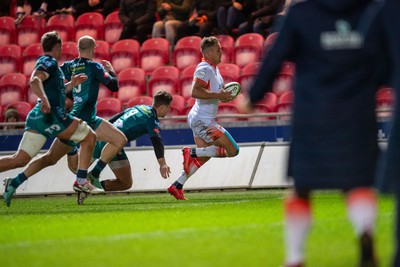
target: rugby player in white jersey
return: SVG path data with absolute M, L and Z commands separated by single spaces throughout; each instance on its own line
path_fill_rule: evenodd
M 231 94 L 222 90 L 224 86 L 223 79 L 218 69 L 217 65 L 221 62 L 222 50 L 219 41 L 216 37 L 204 37 L 201 43 L 201 50 L 203 57 L 202 62 L 198 64 L 194 74 L 191 96 L 197 100 L 188 115 L 188 123 L 193 132 L 194 140 L 197 148 L 183 147 L 184 168 L 180 176 L 168 189 L 168 192 L 178 200 L 186 200 L 183 189 L 185 182 L 206 162 L 212 157 L 235 157 L 239 152 L 239 147 L 229 133 L 221 126 L 216 121 L 216 117 L 220 100 L 227 101 L 232 100 Z

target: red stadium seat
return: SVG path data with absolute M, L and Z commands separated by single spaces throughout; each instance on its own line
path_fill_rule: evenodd
M 23 50 L 22 55 L 22 73 L 28 77 L 30 77 L 34 69 L 38 57 L 43 55 L 43 51 L 42 46 L 40 43 L 36 43 L 30 45 Z
M 278 112 L 290 112 L 292 111 L 293 99 L 293 93 L 292 91 L 288 91 L 279 96 L 277 106 L 276 104 L 275 111 Z M 280 116 L 280 120 L 287 120 L 291 117 L 289 116 Z
M 100 100 L 100 99 L 114 97 L 115 94 L 111 91 L 105 86 L 102 84 L 100 84 L 99 89 L 98 95 L 97 99 Z
M 273 93 L 271 92 L 267 92 L 264 96 L 264 98 L 260 101 L 255 104 L 261 104 L 267 106 L 270 111 L 272 112 L 276 110 L 276 105 L 278 104 L 278 100 L 277 96 Z
M 5 75 L 0 79 L 0 105 L 4 106 L 16 101 L 24 101 L 26 92 L 27 83 L 26 76 L 20 73 L 9 73 Z
M 386 112 L 382 112 L 378 110 L 385 109 L 389 109 L 394 108 L 395 97 L 395 93 L 393 89 L 394 88 L 382 87 L 377 91 L 376 96 L 376 109 L 380 112 L 377 112 L 377 117 L 380 118 L 386 118 L 392 116 L 392 112 L 388 111 Z
M 172 66 L 160 66 L 152 72 L 150 82 L 149 80 L 148 90 L 150 96 L 153 96 L 157 91 L 162 90 L 166 91 L 172 94 L 176 94 L 178 92 L 177 87 L 177 82 L 179 79 L 179 71 L 176 67 Z
M 93 60 L 94 61 L 101 63 L 103 59 L 104 60 L 109 60 L 109 57 L 110 47 L 108 42 L 100 40 L 99 39 L 96 43 L 95 54 Z
M 215 36 L 219 39 L 222 49 L 222 55 L 221 62 L 224 63 L 230 63 L 232 62 L 234 47 L 234 39 L 232 36 L 228 35 L 219 35 Z
M 231 82 L 235 81 L 236 83 L 239 79 L 240 75 L 240 68 L 236 65 L 232 63 L 220 63 L 218 66 L 218 68 L 222 77 L 223 77 L 224 81 L 225 84 Z
M 53 30 L 57 31 L 61 38 L 63 42 L 70 41 L 74 41 L 74 25 L 75 21 L 73 16 L 69 14 L 55 14 L 48 19 L 47 24 L 46 31 L 53 31 Z
M 109 44 L 113 44 L 118 41 L 122 31 L 123 26 L 119 18 L 119 13 L 118 11 L 114 11 L 107 16 L 104 22 L 104 40 L 108 42 Z
M 38 43 L 40 43 L 41 38 L 46 25 L 46 22 L 44 18 L 40 17 L 31 16 L 27 16 L 17 27 L 17 43 L 21 48 L 25 48 L 31 44 Z
M 170 46 L 169 41 L 163 38 L 152 38 L 144 41 L 141 47 L 140 56 L 140 65 L 143 70 L 148 74 L 155 70 L 158 66 L 168 65 L 170 56 L 170 51 L 169 53 Z
M 272 46 L 275 42 L 278 35 L 278 32 L 273 32 L 275 33 L 272 33 L 266 37 L 264 47 L 265 47 L 265 51 L 268 52 L 271 48 Z
M 171 105 L 170 111 L 162 122 L 162 123 L 167 124 L 176 123 L 180 123 L 184 122 L 180 119 L 167 119 L 174 116 L 178 116 L 182 115 L 182 110 L 176 107 Z
M 121 71 L 118 75 L 119 86 L 119 90 L 117 95 L 118 99 L 120 99 L 123 104 L 125 104 L 134 97 L 139 96 L 146 93 L 145 83 L 146 79 L 145 73 L 142 69 L 138 68 L 128 68 Z
M 77 43 L 73 42 L 63 42 L 62 45 L 62 51 L 61 58 L 58 62 L 59 66 L 60 65 L 66 61 L 69 61 L 74 59 L 78 57 L 78 52 Z
M 249 33 L 241 35 L 237 38 L 234 50 L 234 60 L 235 64 L 242 68 L 249 63 L 254 62 L 260 61 L 261 56 L 263 49 L 264 39 L 262 35 L 257 33 Z
M 261 65 L 261 63 L 259 62 L 252 62 L 243 67 L 242 72 L 242 73 L 239 79 L 239 83 L 240 83 L 244 92 L 248 92 L 253 81 L 255 77 L 258 73 L 258 70 Z
M 5 120 L 4 115 L 4 111 L 2 106 L 0 104 L 0 122 L 4 122 Z
M 187 104 L 185 99 L 184 97 L 180 95 L 175 94 L 171 96 L 173 96 L 173 99 L 171 105 L 172 106 L 180 110 L 181 111 L 183 110 L 186 105 Z
M 32 108 L 31 104 L 27 102 L 21 101 L 16 101 L 14 102 L 13 102 L 8 105 L 7 105 L 6 109 L 11 108 L 13 108 L 17 110 L 19 115 L 19 121 L 26 121 L 26 118 L 28 114 Z
M 18 72 L 20 71 L 21 59 L 21 49 L 19 46 L 10 44 L 11 45 L 1 45 L 0 48 L 0 77 L 5 75 L 5 74 L 14 72 Z
M 137 96 L 128 101 L 127 106 L 128 107 L 132 107 L 136 105 L 152 105 L 153 101 L 153 99 L 149 96 Z
M 240 112 L 236 105 L 229 103 L 224 103 L 222 102 L 219 104 L 218 115 L 239 114 L 240 114 Z M 241 119 L 236 118 L 217 118 L 217 121 L 220 122 L 224 122 L 237 121 Z
M 198 64 L 200 61 L 202 56 L 200 50 L 200 46 L 202 39 L 198 36 L 188 36 L 179 40 L 176 44 L 173 55 L 174 63 L 177 68 L 181 70 L 191 65 Z
M 104 98 L 99 100 L 98 99 L 97 108 L 97 115 L 100 117 L 107 119 L 116 114 L 122 111 L 122 104 L 120 100 L 116 98 Z
M 278 73 L 273 84 L 272 91 L 273 92 L 278 96 L 279 96 L 286 92 L 292 91 L 293 87 L 293 82 L 294 78 L 292 72 L 293 74 L 293 69 L 291 68 L 287 68 L 288 65 L 283 64 L 284 68 Z
M 14 22 L 14 18 L 10 16 L 3 16 L 1 17 L 0 18 L 0 45 L 12 44 L 15 42 L 16 28 Z
M 131 67 L 138 66 L 138 62 L 140 46 L 139 42 L 135 40 L 131 39 L 122 40 L 118 41 L 112 45 L 111 50 L 110 59 L 115 71 L 118 73 L 122 70 L 126 68 Z
M 78 42 L 79 38 L 85 35 L 88 35 L 92 37 L 97 40 L 102 40 L 103 38 L 103 30 L 104 18 L 102 14 L 97 12 L 86 12 L 79 16 L 76 20 L 75 27 L 74 26 L 75 34 L 75 41 Z
M 197 66 L 198 65 L 193 65 L 186 67 L 181 73 L 181 77 L 179 81 L 179 86 L 181 93 L 182 96 L 186 98 L 190 98 L 191 96 L 192 85 L 193 79 L 193 75 Z

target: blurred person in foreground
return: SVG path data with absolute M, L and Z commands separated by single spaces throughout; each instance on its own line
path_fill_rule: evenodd
M 201 50 L 203 57 L 202 62 L 197 65 L 194 75 L 192 86 L 192 92 L 191 96 L 197 100 L 188 115 L 188 123 L 193 132 L 194 140 L 197 148 L 183 147 L 183 154 L 184 164 L 182 173 L 179 178 L 166 190 L 178 200 L 188 200 L 184 195 L 183 187 L 187 180 L 203 165 L 212 157 L 226 158 L 227 157 L 236 157 L 239 153 L 239 147 L 228 131 L 216 122 L 216 118 L 220 101 L 227 101 L 232 100 L 231 94 L 223 90 L 224 86 L 224 82 L 217 66 L 221 61 L 222 52 L 219 40 L 215 36 L 202 38 L 201 46 Z
M 275 43 L 263 61 L 261 68 L 249 92 L 250 103 L 253 104 L 262 99 L 266 91 L 270 89 L 276 75 L 285 60 L 293 61 L 296 65 L 293 112 L 292 119 L 292 138 L 288 161 L 288 176 L 294 178 L 294 189 L 284 202 L 286 256 L 285 263 L 287 267 L 305 266 L 304 247 L 307 234 L 311 224 L 311 191 L 318 189 L 341 189 L 345 194 L 348 216 L 359 240 L 360 253 L 359 266 L 377 266 L 374 248 L 374 231 L 377 212 L 376 195 L 372 187 L 374 183 L 379 153 L 377 141 L 377 126 L 375 110 L 375 94 L 381 85 L 388 82 L 391 65 L 390 58 L 395 50 L 387 44 L 390 42 L 390 28 L 384 24 L 383 2 L 364 0 L 316 0 L 299 2 L 291 6 Z

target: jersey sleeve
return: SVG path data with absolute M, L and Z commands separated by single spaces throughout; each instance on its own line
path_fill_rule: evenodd
M 48 60 L 44 59 L 46 60 L 39 60 L 37 61 L 34 69 L 37 70 L 45 72 L 48 74 L 51 74 L 54 70 L 56 66 L 52 61 Z
M 198 81 L 202 83 L 206 86 L 209 84 L 211 73 L 210 74 L 210 69 L 205 66 L 197 69 L 196 70 L 194 74 L 194 81 Z
M 110 76 L 110 75 L 101 64 L 97 62 L 93 62 L 92 66 L 93 72 L 94 73 L 96 78 L 101 84 L 106 85 L 112 80 L 112 76 Z
M 148 135 L 149 133 L 150 137 L 157 136 L 161 138 L 161 134 L 160 136 L 161 130 L 160 125 L 158 120 L 154 119 L 150 119 L 149 121 L 148 119 L 147 127 Z
M 70 81 L 71 79 L 72 74 L 71 63 L 69 62 L 64 62 L 60 67 L 64 74 L 66 80 Z

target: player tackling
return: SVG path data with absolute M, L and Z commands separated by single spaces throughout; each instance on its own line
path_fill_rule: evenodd
M 216 118 L 220 101 L 229 101 L 233 99 L 231 93 L 223 91 L 224 85 L 223 79 L 217 66 L 221 62 L 222 50 L 219 41 L 216 37 L 204 37 L 201 43 L 201 50 L 203 57 L 202 62 L 199 63 L 195 71 L 192 87 L 192 97 L 197 99 L 188 116 L 188 123 L 193 132 L 195 144 L 198 148 L 183 147 L 183 154 L 184 161 L 182 172 L 178 179 L 168 188 L 168 192 L 174 196 L 177 200 L 186 200 L 183 189 L 185 182 L 203 165 L 212 157 L 235 157 L 239 152 L 239 147 L 229 133 L 221 126 L 216 122 Z

